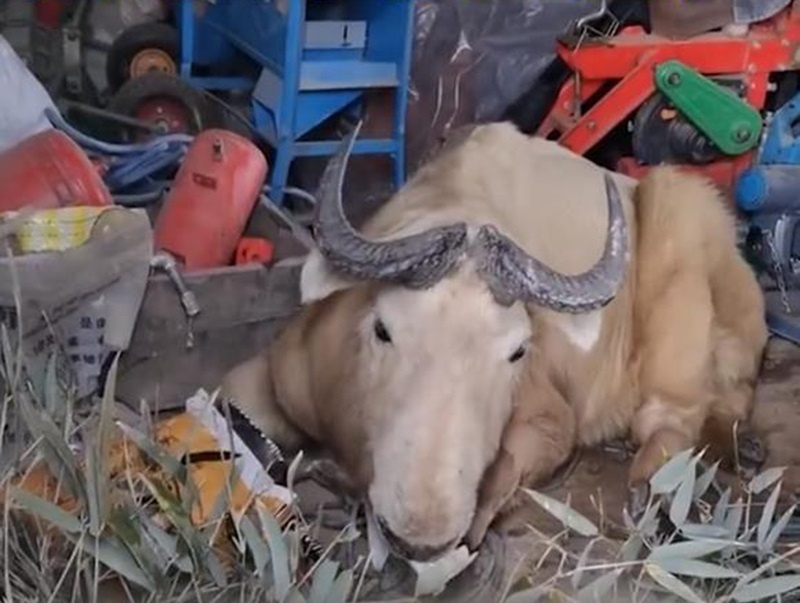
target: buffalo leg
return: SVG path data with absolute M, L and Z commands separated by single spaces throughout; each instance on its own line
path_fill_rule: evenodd
M 758 341 L 750 342 L 730 331 L 720 329 L 717 339 L 715 356 L 716 360 L 718 384 L 718 396 L 703 430 L 703 441 L 709 445 L 710 455 L 723 461 L 727 469 L 757 470 L 766 459 L 766 451 L 760 440 L 750 428 L 749 424 L 754 398 L 755 386 L 763 348 Z
M 488 529 L 497 517 L 513 511 L 519 500 L 516 495 L 520 486 L 531 486 L 551 476 L 568 458 L 575 445 L 575 421 L 573 412 L 564 399 L 546 378 L 532 372 L 520 382 L 521 396 L 505 430 L 499 453 L 492 465 L 486 471 L 478 495 L 477 511 L 467 538 L 468 545 L 473 549 L 479 546 Z
M 636 413 L 632 426 L 632 434 L 639 447 L 629 472 L 629 484 L 636 489 L 645 484 L 664 462 L 679 451 L 694 447 L 699 443 L 702 429 L 715 398 L 712 329 L 713 314 L 711 294 L 707 279 L 701 275 L 687 271 L 673 277 L 653 303 L 642 323 L 643 334 L 640 373 L 640 385 L 643 403 Z
M 736 461 L 737 468 L 756 469 L 766 460 L 766 451 L 748 425 L 753 404 L 755 387 L 769 333 L 765 322 L 763 293 L 749 266 L 738 253 L 731 253 L 713 281 L 716 327 L 715 334 L 715 362 L 719 393 L 704 431 L 704 440 L 710 444 L 712 453 L 724 460 Z

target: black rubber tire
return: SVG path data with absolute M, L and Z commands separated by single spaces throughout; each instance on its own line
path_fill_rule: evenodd
M 194 135 L 205 129 L 221 125 L 221 117 L 216 107 L 198 90 L 180 78 L 160 73 L 150 73 L 125 82 L 110 101 L 107 107 L 108 111 L 135 118 L 137 109 L 145 101 L 154 97 L 167 97 L 179 101 L 189 112 L 189 121 L 187 134 Z M 132 142 L 131 128 L 120 125 L 118 129 L 120 142 Z
M 150 48 L 162 50 L 171 57 L 177 68 L 180 60 L 180 45 L 178 32 L 170 25 L 158 22 L 137 24 L 124 30 L 113 42 L 107 54 L 106 61 L 106 75 L 109 91 L 113 94 L 126 82 L 130 79 L 130 65 L 133 59 L 140 51 Z

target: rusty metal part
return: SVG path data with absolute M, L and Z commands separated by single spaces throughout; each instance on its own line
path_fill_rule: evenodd
M 193 317 L 200 313 L 200 307 L 194 294 L 185 284 L 179 271 L 176 259 L 170 254 L 166 252 L 162 252 L 153 256 L 151 266 L 163 270 L 174 284 L 180 295 L 181 302 L 188 317 Z
M 153 256 L 150 267 L 163 270 L 175 286 L 179 294 L 181 303 L 184 309 L 187 319 L 186 348 L 191 349 L 194 345 L 193 319 L 200 313 L 201 309 L 196 297 L 192 291 L 187 287 L 178 268 L 177 260 L 169 252 L 159 252 Z
M 130 76 L 133 78 L 155 71 L 174 76 L 177 75 L 177 68 L 175 63 L 171 56 L 163 50 L 158 48 L 147 48 L 138 52 L 132 59 L 130 65 Z

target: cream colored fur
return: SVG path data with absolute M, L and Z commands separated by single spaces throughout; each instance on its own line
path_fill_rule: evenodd
M 224 387 L 244 408 L 263 409 L 263 418 L 282 415 L 274 425 L 260 425 L 290 445 L 305 437 L 328 446 L 396 536 L 417 547 L 451 546 L 466 535 L 475 546 L 493 519 L 509 504 L 518 486 L 546 478 L 576 447 L 631 433 L 641 446 L 630 472 L 632 482 L 646 479 L 668 455 L 710 437 L 725 440 L 735 421 L 746 420 L 766 336 L 761 291 L 735 247 L 733 222 L 711 185 L 667 167 L 654 169 L 642 184 L 616 174 L 631 235 L 632 262 L 620 294 L 604 310 L 587 316 L 569 316 L 533 306 L 504 308 L 495 303 L 468 263 L 433 288 L 419 292 L 346 280 L 331 275 L 321 257 L 313 253 L 303 269 L 302 296 L 309 303 L 255 364 L 263 364 L 257 386 L 248 383 L 247 371 L 233 372 Z M 473 227 L 492 222 L 538 259 L 565 273 L 581 273 L 598 259 L 605 239 L 607 212 L 602 169 L 554 143 L 520 134 L 509 123 L 478 126 L 465 141 L 428 162 L 361 230 L 369 238 L 385 238 L 464 220 Z M 375 340 L 375 317 L 384 321 L 394 340 L 388 345 Z M 524 359 L 512 365 L 508 358 L 520 344 L 526 347 Z

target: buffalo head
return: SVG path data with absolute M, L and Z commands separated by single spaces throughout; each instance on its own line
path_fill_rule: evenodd
M 531 350 L 531 308 L 542 307 L 564 313 L 584 313 L 602 308 L 616 296 L 623 281 L 629 253 L 627 228 L 619 192 L 610 177 L 605 178 L 609 220 L 603 253 L 594 266 L 582 274 L 561 274 L 528 254 L 493 225 L 443 224 L 385 239 L 369 239 L 353 228 L 342 210 L 342 183 L 358 128 L 344 142 L 342 151 L 329 163 L 320 183 L 315 229 L 319 249 L 305 265 L 302 280 L 305 298 L 326 298 L 333 288 L 319 283 L 331 277 L 349 282 L 352 289 L 360 289 L 363 308 L 349 322 L 340 319 L 341 341 L 358 342 L 347 349 L 357 350 L 343 377 L 351 381 L 346 398 L 362 436 L 348 443 L 370 477 L 365 487 L 369 506 L 384 536 L 396 553 L 414 560 L 430 560 L 457 546 L 471 527 L 481 478 L 498 451 L 504 429 L 512 411 L 516 385 L 527 365 L 535 360 L 536 350 Z

